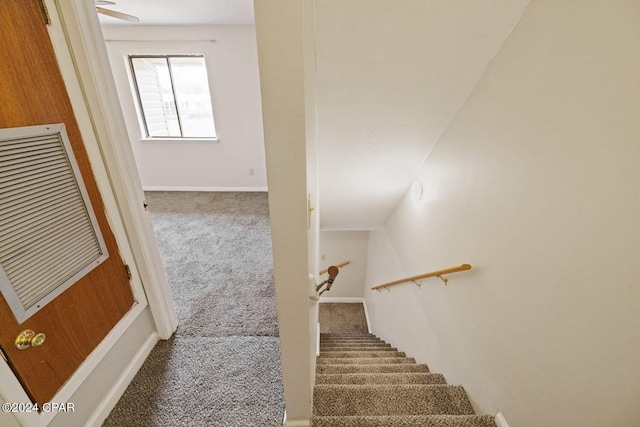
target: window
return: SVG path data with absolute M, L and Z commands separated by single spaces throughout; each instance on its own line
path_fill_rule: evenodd
M 164 55 L 142 56 L 129 56 L 142 124 L 148 138 L 216 138 L 206 66 L 203 55 Z

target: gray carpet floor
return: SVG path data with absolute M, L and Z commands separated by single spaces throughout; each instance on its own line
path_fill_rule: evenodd
M 331 303 L 321 302 L 319 305 L 319 313 L 320 333 L 350 332 L 359 332 L 364 333 L 368 332 L 364 307 L 363 303 Z
M 107 427 L 142 426 L 281 426 L 284 415 L 284 405 L 268 212 L 267 193 L 207 193 L 151 192 L 146 194 L 154 229 L 175 302 L 179 320 L 178 330 L 172 339 L 159 342 L 121 399 L 103 425 Z

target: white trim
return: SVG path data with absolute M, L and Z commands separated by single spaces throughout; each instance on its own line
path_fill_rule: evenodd
M 311 425 L 311 421 L 309 420 L 295 420 L 289 421 L 288 422 L 287 417 L 286 408 L 284 412 L 283 427 L 310 427 Z
M 101 426 L 118 402 L 152 350 L 158 341 L 158 336 L 156 332 L 148 337 L 119 377 L 115 384 L 111 388 L 99 405 L 95 410 L 87 422 L 85 426 Z
M 130 240 L 127 234 L 107 169 L 107 165 L 99 139 L 99 135 L 95 131 L 94 121 L 90 111 L 90 106 L 77 73 L 75 58 L 67 41 L 67 34 L 64 20 L 56 7 L 57 0 L 46 0 L 51 20 L 51 24 L 47 27 L 58 64 L 83 141 L 85 149 L 89 159 L 96 184 L 104 205 L 104 211 L 110 227 L 116 239 L 117 247 L 123 262 L 130 266 L 132 274 L 131 282 L 134 296 L 137 303 L 147 305 L 147 301 L 134 256 L 131 251 Z
M 364 298 L 360 297 L 320 297 L 319 302 L 322 303 L 364 303 Z
M 123 317 L 84 361 L 51 400 L 58 402 L 67 402 L 103 359 L 109 351 L 145 309 L 147 303 L 135 260 L 131 252 L 127 234 L 122 223 L 118 205 L 112 192 L 111 182 L 105 168 L 105 161 L 102 156 L 102 151 L 95 134 L 93 123 L 88 111 L 89 106 L 85 102 L 73 59 L 67 44 L 65 29 L 54 0 L 46 0 L 52 22 L 48 29 L 55 53 L 87 151 L 98 187 L 104 202 L 106 216 L 118 243 L 120 254 L 130 266 L 133 275 L 132 282 L 136 304 Z M 30 402 L 29 398 L 5 360 L 0 360 L 0 371 L 4 380 L 0 383 L 0 394 L 7 402 Z M 44 426 L 50 423 L 56 413 L 51 412 L 42 414 L 15 413 L 16 417 L 23 426 Z
M 178 144 L 176 145 L 187 144 L 199 143 L 208 144 L 216 144 L 220 142 L 220 137 L 194 138 L 168 138 L 156 137 L 154 138 L 142 138 L 138 141 L 141 143 L 149 143 L 153 144 L 157 143 L 162 144 Z
M 283 424 L 284 427 L 310 427 L 312 423 L 308 420 L 297 420 L 289 421 L 285 420 Z
M 265 187 L 208 187 L 176 186 L 144 186 L 143 189 L 145 191 L 165 191 L 188 192 L 267 192 L 269 188 Z
M 191 39 L 184 37 L 186 38 L 178 40 L 176 39 L 160 39 L 146 40 L 138 39 L 134 40 L 130 39 L 105 39 L 105 41 L 110 43 L 114 42 L 119 43 L 139 43 L 143 42 L 162 43 L 188 42 L 207 42 L 216 43 L 216 39 Z M 249 24 L 239 24 L 242 25 L 251 25 Z
M 69 45 L 76 68 L 75 72 L 80 82 L 104 164 L 107 171 L 108 182 L 111 186 L 130 246 L 135 262 L 154 320 L 160 339 L 168 339 L 177 328 L 177 316 L 149 217 L 143 207 L 144 195 L 130 144 L 122 144 L 118 142 L 128 140 L 124 118 L 121 111 L 101 29 L 93 3 L 82 0 L 63 1 L 59 0 L 47 0 L 50 9 L 56 8 L 63 22 Z
M 69 402 L 72 396 L 127 330 L 144 310 L 147 305 L 136 304 L 107 335 L 103 341 L 98 345 L 51 400 L 53 402 Z M 6 402 L 31 403 L 30 399 L 5 360 L 0 357 L 0 375 L 4 379 L 0 384 L 0 394 Z M 14 414 L 22 425 L 32 427 L 47 426 L 58 413 L 52 412 L 43 412 L 39 414 L 18 412 Z
M 138 180 L 132 153 L 127 151 L 128 144 L 116 144 L 118 131 L 123 132 L 124 124 L 115 95 L 115 87 L 109 87 L 110 70 L 98 21 L 93 5 L 83 0 L 62 1 L 58 0 L 45 0 L 53 23 L 48 29 L 56 55 L 87 150 L 99 190 L 104 201 L 106 215 L 117 240 L 120 253 L 131 269 L 133 289 L 137 302 L 91 353 L 51 400 L 58 402 L 67 402 L 144 310 L 147 305 L 145 293 L 149 296 L 150 305 L 160 338 L 169 338 L 178 324 L 149 219 L 142 206 L 143 194 Z M 6 362 L 0 358 L 0 394 L 6 402 L 30 402 L 29 398 Z M 18 413 L 14 414 L 22 425 L 32 427 L 49 425 L 56 413 Z
M 495 418 L 496 426 L 499 427 L 509 427 L 508 423 L 507 422 L 501 412 L 498 412 Z
M 363 298 L 363 304 L 365 316 L 366 323 L 367 325 L 367 331 L 370 333 L 372 333 L 369 317 L 367 307 L 366 302 Z
M 109 333 L 80 366 L 73 375 L 58 392 L 52 400 L 56 402 L 68 402 L 81 385 L 87 379 L 102 360 L 108 353 L 111 348 L 115 346 L 117 342 L 144 311 L 147 304 L 136 304 Z M 47 419 L 47 425 L 57 413 L 49 413 L 44 413 L 43 419 Z
M 0 376 L 2 380 L 0 383 L 0 394 L 5 402 L 16 403 L 21 403 L 32 404 L 31 400 L 26 394 L 14 373 L 7 363 L 4 358 L 0 357 Z M 39 414 L 35 413 L 22 412 L 12 413 L 22 426 L 41 426 L 41 419 Z
M 327 226 L 321 226 L 320 229 L 321 233 L 323 231 L 378 231 L 385 230 L 384 226 L 359 227 L 349 227 Z

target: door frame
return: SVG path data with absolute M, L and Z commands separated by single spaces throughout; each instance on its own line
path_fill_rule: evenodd
M 119 339 L 144 311 L 149 305 L 160 339 L 168 339 L 177 328 L 177 317 L 149 217 L 144 207 L 144 196 L 130 145 L 116 143 L 116 141 L 128 141 L 124 120 L 121 112 L 101 30 L 92 0 L 44 0 L 52 23 L 47 27 L 59 65 L 105 207 L 105 213 L 114 234 L 124 262 L 128 264 L 132 273 L 131 283 L 136 304 L 115 326 L 53 398 L 52 402 L 67 402 Z M 0 357 L 0 401 L 29 403 L 30 399 L 6 361 Z M 43 412 L 39 413 L 14 413 L 22 426 L 47 426 L 57 414 Z M 150 347 L 155 342 L 142 345 Z
M 62 21 L 62 28 L 67 36 L 66 41 L 75 66 L 75 78 L 79 79 L 93 126 L 108 174 L 109 181 L 118 206 L 120 216 L 125 228 L 160 339 L 169 339 L 177 329 L 177 316 L 149 216 L 144 207 L 144 194 L 132 148 L 128 143 L 129 139 L 123 114 L 120 105 L 102 32 L 93 1 L 79 0 L 44 0 L 50 9 L 55 7 Z

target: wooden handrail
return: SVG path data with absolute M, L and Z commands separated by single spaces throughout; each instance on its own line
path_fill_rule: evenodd
M 391 282 L 376 286 L 371 288 L 373 290 L 379 290 L 400 284 L 408 282 L 415 282 L 422 279 L 433 277 L 440 277 L 446 285 L 447 280 L 441 276 L 452 273 L 469 270 L 471 269 L 471 265 L 467 264 L 463 264 L 459 266 L 452 267 L 423 274 L 409 277 Z
M 345 261 L 345 262 L 338 264 L 335 265 L 336 267 L 341 268 L 351 263 L 349 262 L 351 261 Z M 324 274 L 328 272 L 328 269 L 326 269 L 321 271 L 320 270 L 319 275 L 320 275 Z

